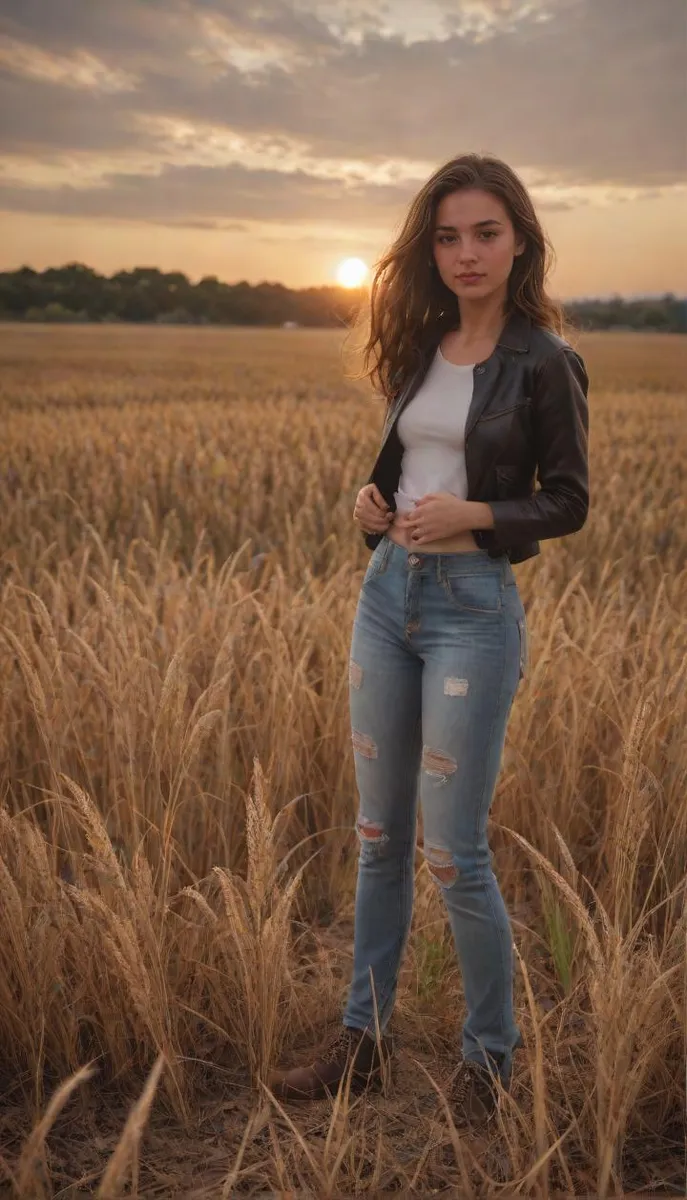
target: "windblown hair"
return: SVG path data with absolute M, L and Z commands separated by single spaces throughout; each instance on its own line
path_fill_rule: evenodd
M 402 229 L 391 246 L 376 264 L 369 299 L 360 309 L 350 334 L 362 356 L 363 369 L 354 378 L 368 378 L 389 404 L 410 374 L 419 366 L 427 349 L 448 330 L 459 328 L 460 320 L 457 296 L 442 282 L 433 258 L 433 236 L 438 203 L 447 195 L 461 189 L 479 189 L 491 193 L 502 202 L 518 235 L 525 240 L 525 251 L 515 257 L 508 283 L 505 317 L 515 310 L 523 311 L 537 325 L 563 335 L 566 326 L 562 308 L 545 290 L 545 279 L 554 261 L 554 250 L 542 228 L 527 189 L 512 169 L 499 158 L 468 153 L 448 161 L 429 178 L 410 204 Z

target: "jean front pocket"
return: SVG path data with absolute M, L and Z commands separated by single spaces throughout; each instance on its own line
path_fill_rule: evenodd
M 362 582 L 362 588 L 383 573 L 387 569 L 390 545 L 389 540 L 383 537 L 373 551 L 369 560 Z
M 441 581 L 444 591 L 452 605 L 460 611 L 491 615 L 501 613 L 503 605 L 501 576 L 500 572 L 478 572 L 471 574 L 442 570 Z

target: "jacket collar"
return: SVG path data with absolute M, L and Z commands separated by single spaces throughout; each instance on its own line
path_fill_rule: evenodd
M 532 324 L 531 318 L 520 310 L 514 309 L 508 317 L 498 340 L 497 344 L 505 348 L 525 353 L 529 347 Z
M 515 307 L 507 317 L 497 342 L 498 346 L 519 352 L 526 352 L 529 348 L 532 326 L 531 317 Z M 454 324 L 446 325 L 442 321 L 433 331 L 429 340 L 427 360 L 426 365 L 439 344 L 445 332 L 458 327 Z
M 456 327 L 452 324 L 445 324 L 442 320 L 429 331 L 420 363 L 389 407 L 388 412 L 399 412 L 412 397 L 422 381 L 445 332 Z M 520 310 L 514 308 L 507 317 L 496 346 L 518 352 L 525 352 L 529 349 L 532 327 L 532 319 Z

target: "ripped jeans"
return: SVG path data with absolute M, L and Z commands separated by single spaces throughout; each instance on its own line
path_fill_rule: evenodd
M 509 919 L 492 866 L 487 836 L 488 814 L 500 768 L 509 713 L 529 655 L 525 612 L 508 557 L 490 558 L 485 550 L 448 554 L 411 552 L 383 537 L 371 556 L 361 589 L 355 617 L 349 667 L 350 707 L 356 780 L 360 799 L 358 826 L 360 845 L 356 894 L 353 975 L 343 1019 L 345 1026 L 375 1032 L 375 1004 L 382 1032 L 387 1026 L 394 1006 L 399 969 L 410 928 L 413 902 L 417 804 L 422 806 L 425 857 L 443 895 L 460 966 L 467 1010 L 462 1036 L 463 1057 L 484 1062 L 483 1051 L 500 1054 L 499 1069 L 505 1084 L 510 1078 L 512 1050 L 521 1039 L 513 1014 L 513 945 Z

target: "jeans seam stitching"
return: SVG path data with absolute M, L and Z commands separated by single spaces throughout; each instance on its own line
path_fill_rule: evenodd
M 478 874 L 490 907 L 495 928 L 499 931 L 499 941 L 501 945 L 501 980 L 502 992 L 500 1010 L 500 1026 L 501 1042 L 505 1045 L 504 1015 L 506 999 L 506 987 L 507 965 L 503 942 L 496 913 L 491 898 L 481 865 L 478 868 Z M 499 688 L 497 710 L 500 705 L 502 697 L 506 663 L 506 621 L 502 622 L 503 636 L 502 675 Z M 484 805 L 486 784 L 485 780 L 476 814 L 473 841 L 476 846 L 480 820 Z M 492 737 L 497 715 L 493 715 L 490 730 L 490 742 Z M 485 834 L 488 849 L 488 837 L 485 829 Z M 497 886 L 500 892 L 500 885 L 496 879 Z

